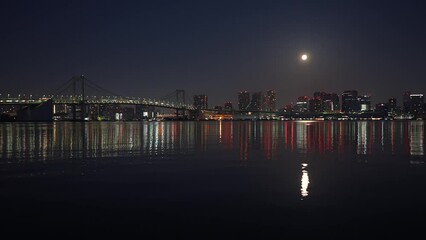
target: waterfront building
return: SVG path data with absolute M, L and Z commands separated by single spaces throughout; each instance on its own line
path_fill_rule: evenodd
M 232 110 L 233 108 L 232 102 L 225 102 L 224 105 L 224 109 L 227 110 Z
M 410 91 L 406 91 L 405 93 L 404 91 L 403 100 L 403 112 L 407 114 L 408 113 L 410 113 L 411 107 L 411 101 L 410 97 L 411 93 Z
M 264 110 L 273 112 L 276 111 L 276 92 L 273 90 L 268 90 L 265 95 L 263 104 L 264 106 Z
M 358 109 L 362 112 L 367 112 L 372 110 L 371 107 L 371 96 L 369 95 L 363 95 L 358 98 L 360 109 Z
M 360 108 L 360 106 L 358 98 L 358 92 L 355 90 L 347 90 L 349 91 L 344 91 L 342 94 L 342 112 L 348 113 L 351 112 L 359 112 Z
M 309 97 L 307 96 L 303 96 L 299 97 L 294 107 L 294 112 L 299 113 L 304 113 L 308 112 L 309 108 Z
M 250 100 L 249 110 L 254 111 L 258 111 L 262 109 L 262 92 L 254 92 L 252 95 L 251 102 Z
M 312 112 L 333 112 L 338 111 L 340 110 L 339 97 L 338 95 L 334 93 L 318 92 L 314 92 L 314 96 L 313 101 L 310 102 L 315 106 L 310 106 L 311 113 Z
M 375 112 L 380 113 L 384 115 L 386 115 L 388 112 L 389 111 L 389 107 L 387 103 L 379 103 L 377 104 L 376 104 L 375 108 Z
M 194 95 L 194 107 L 198 109 L 208 109 L 208 96 L 204 94 L 200 94 L 198 95 Z
M 323 104 L 321 99 L 317 98 L 313 98 L 315 99 L 310 99 L 309 102 L 308 107 L 309 105 L 309 112 L 313 113 L 317 113 L 322 112 L 323 108 Z
M 410 94 L 410 113 L 414 114 L 415 115 L 423 114 L 424 112 L 424 98 L 423 94 Z
M 388 103 L 388 112 L 392 114 L 396 112 L 397 108 L 397 99 L 395 98 L 389 98 Z
M 247 91 L 240 91 L 238 94 L 238 106 L 239 110 L 247 110 L 249 106 L 250 102 L 250 93 Z

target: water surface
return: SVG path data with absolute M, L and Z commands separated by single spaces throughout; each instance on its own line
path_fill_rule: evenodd
M 76 235 L 86 232 L 103 235 L 115 233 L 135 233 L 141 237 L 161 236 L 174 239 L 191 237 L 216 238 L 257 236 L 267 238 L 278 234 L 282 236 L 351 236 L 355 234 L 377 236 L 407 236 L 418 233 L 425 223 L 426 175 L 424 164 L 425 130 L 424 121 L 190 121 L 172 122 L 104 122 L 0 123 L 0 160 L 2 211 L 10 232 L 17 230 L 23 234 L 36 232 L 45 235 Z

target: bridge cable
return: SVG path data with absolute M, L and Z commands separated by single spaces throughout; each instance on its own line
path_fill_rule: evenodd
M 121 94 L 117 94 L 108 90 L 104 88 L 92 81 L 86 78 L 85 77 L 86 83 L 87 84 L 89 84 L 93 86 L 91 87 L 97 88 L 99 90 L 104 91 L 104 92 L 109 94 L 113 96 L 123 97 L 122 96 Z
M 69 86 L 70 84 L 71 86 L 72 82 L 73 79 L 72 78 L 68 80 L 63 84 L 58 87 L 53 91 L 51 91 L 52 95 L 57 95 L 65 91 Z M 59 91 L 60 90 L 62 91 Z

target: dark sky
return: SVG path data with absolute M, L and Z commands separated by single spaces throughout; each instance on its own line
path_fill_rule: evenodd
M 400 105 L 403 92 L 407 90 L 414 92 L 426 93 L 426 6 L 424 1 L 300 1 L 122 1 L 10 1 L 1 4 L 0 17 L 1 36 L 0 41 L 0 93 L 24 93 L 41 94 L 50 92 L 75 75 L 83 75 L 107 89 L 126 96 L 162 97 L 176 89 L 185 89 L 188 95 L 206 93 L 209 97 L 210 106 L 221 104 L 228 99 L 236 104 L 237 92 L 241 90 L 256 91 L 276 90 L 279 106 L 295 100 L 298 96 L 307 95 L 312 96 L 314 91 L 340 92 L 354 88 L 361 93 L 371 94 L 373 103 L 385 101 L 390 97 L 397 97 Z M 298 58 L 302 52 L 310 53 L 310 62 L 302 64 Z

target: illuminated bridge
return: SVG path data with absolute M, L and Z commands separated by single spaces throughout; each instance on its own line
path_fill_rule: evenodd
M 187 104 L 166 100 L 145 98 L 127 97 L 103 96 L 98 97 L 96 96 L 86 96 L 84 102 L 86 104 L 116 104 L 139 105 L 167 108 L 175 109 L 194 110 L 194 106 L 191 104 Z M 51 99 L 53 100 L 53 104 L 81 104 L 82 100 L 82 95 L 77 96 L 69 95 L 63 96 L 55 95 L 48 95 L 41 98 L 33 99 L 26 98 L 22 97 L 5 97 L 0 98 L 0 104 L 7 105 L 38 105 Z
M 170 93 L 164 97 L 158 99 L 138 97 L 129 97 L 116 94 L 102 87 L 83 76 L 78 76 L 72 78 L 50 94 L 37 98 L 30 95 L 19 95 L 16 97 L 7 96 L 0 94 L 0 106 L 14 105 L 17 109 L 17 113 L 26 111 L 27 118 L 34 118 L 34 113 L 44 106 L 49 105 L 52 113 L 50 115 L 56 114 L 59 108 L 66 112 L 72 113 L 72 119 L 84 119 L 88 114 L 91 107 L 98 106 L 116 106 L 125 105 L 140 106 L 147 109 L 162 108 L 175 110 L 177 116 L 184 116 L 190 111 L 195 110 L 194 106 L 187 103 L 191 100 L 185 99 L 185 90 L 177 90 Z M 43 114 L 48 116 L 47 109 Z M 50 116 L 42 117 L 47 120 Z
M 120 104 L 137 105 L 141 105 L 155 107 L 169 108 L 176 109 L 193 110 L 195 109 L 192 104 L 188 104 L 166 100 L 145 98 L 128 97 L 106 96 L 86 96 L 84 99 L 84 104 Z M 47 95 L 40 98 L 35 99 L 22 97 L 4 97 L 0 98 L 0 104 L 21 105 L 38 105 L 51 99 L 53 102 L 53 104 L 81 104 L 83 97 L 80 95 L 76 96 L 70 95 Z

